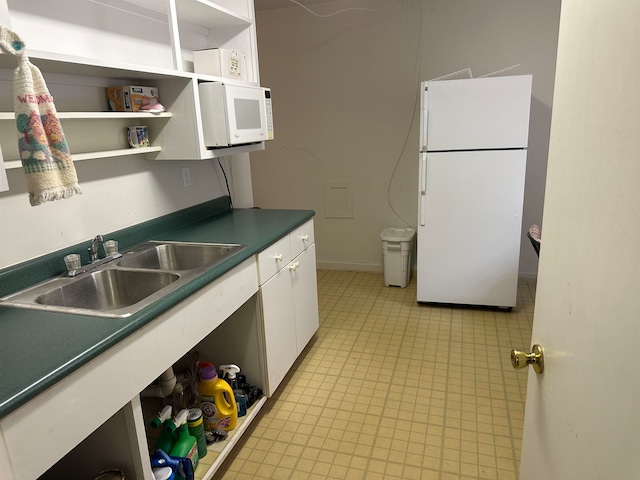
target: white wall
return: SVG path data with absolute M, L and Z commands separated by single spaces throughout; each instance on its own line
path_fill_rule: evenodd
M 315 222 L 320 267 L 382 270 L 380 232 L 389 226 L 415 226 L 417 213 L 417 173 L 418 119 L 415 109 L 419 82 L 468 67 L 478 76 L 520 63 L 514 74 L 533 74 L 533 94 L 523 230 L 533 223 L 541 224 L 560 4 L 560 0 L 483 0 L 394 0 L 393 5 L 377 13 L 353 11 L 319 19 L 297 6 L 257 11 L 257 21 L 261 82 L 272 89 L 276 140 L 268 143 L 265 151 L 250 155 L 255 206 L 266 208 L 309 208 L 317 211 Z M 325 219 L 324 183 L 336 181 L 353 182 L 354 219 Z M 348 7 L 363 6 L 374 9 L 386 6 L 386 1 L 345 0 L 312 5 L 316 12 L 326 14 Z M 523 234 L 520 273 L 536 274 L 537 257 Z
M 216 161 L 149 161 L 133 156 L 127 157 L 76 162 L 76 168 L 83 194 L 33 207 L 29 203 L 22 169 L 7 170 L 10 191 L 0 193 L 0 269 L 77 243 L 88 242 L 97 234 L 103 234 L 123 228 L 227 194 L 225 182 Z M 251 206 L 251 200 L 240 190 L 236 196 L 234 182 L 243 185 L 243 177 L 250 182 L 247 174 L 233 176 L 235 158 L 230 157 L 222 162 L 228 175 L 234 206 Z M 183 188 L 182 170 L 185 166 L 190 168 L 192 185 Z

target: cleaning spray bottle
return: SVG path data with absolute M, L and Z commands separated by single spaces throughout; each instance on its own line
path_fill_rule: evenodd
M 238 413 L 233 391 L 229 384 L 225 381 L 218 377 L 215 367 L 208 366 L 201 369 L 200 375 L 201 379 L 198 385 L 200 408 L 203 414 L 204 430 L 209 431 L 214 429 L 231 430 L 235 428 L 237 424 Z
M 150 423 L 153 429 L 157 428 L 162 425 L 162 429 L 155 446 L 156 450 L 160 449 L 168 454 L 178 438 L 175 425 L 171 418 L 172 408 L 170 405 L 166 405 L 161 411 Z
M 237 374 L 240 373 L 240 368 L 234 364 L 227 365 L 220 365 L 218 368 L 224 372 L 223 377 L 229 384 L 232 388 L 238 411 L 238 417 L 242 417 L 246 415 L 247 409 L 248 398 L 244 390 L 240 389 L 237 382 Z
M 189 433 L 187 421 L 188 415 L 188 410 L 183 408 L 174 419 L 174 422 L 177 426 L 178 438 L 175 444 L 169 453 L 170 457 L 176 457 L 189 458 L 191 461 L 195 470 L 199 462 L 196 438 Z

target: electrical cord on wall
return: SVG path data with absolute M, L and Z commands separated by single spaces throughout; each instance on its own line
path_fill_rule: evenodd
M 387 8 L 393 4 L 395 0 L 390 0 L 386 5 L 381 8 L 377 9 L 371 9 L 360 7 L 352 7 L 343 9 L 333 12 L 329 14 L 319 14 L 313 11 L 309 8 L 296 0 L 289 0 L 290 2 L 295 4 L 299 6 L 307 11 L 313 15 L 320 18 L 326 18 L 334 16 L 345 12 L 352 11 L 362 11 L 374 13 L 379 12 Z
M 410 223 L 402 217 L 392 204 L 391 199 L 391 188 L 401 160 L 407 147 L 411 129 L 416 117 L 416 112 L 419 107 L 420 92 L 416 87 L 416 93 L 413 105 L 412 114 L 408 129 L 401 149 L 388 184 L 387 199 L 388 204 L 392 212 L 406 225 L 411 227 Z M 391 0 L 385 5 L 378 9 L 371 9 L 358 7 L 346 8 L 327 14 L 318 14 L 296 0 L 288 0 L 299 6 L 315 16 L 321 18 L 327 18 L 349 11 L 380 12 L 390 7 L 397 0 Z M 421 1 L 417 0 L 419 12 L 419 20 L 418 39 L 415 59 L 416 79 L 416 84 L 419 84 L 421 75 L 421 45 L 423 22 L 423 15 Z
M 230 208 L 233 209 L 233 202 L 229 184 L 227 176 L 224 168 L 221 162 L 219 157 L 218 156 L 217 160 L 219 167 L 223 174 L 229 198 L 230 198 Z
M 391 202 L 391 187 L 399 165 L 402 158 L 407 147 L 411 131 L 411 127 L 416 119 L 416 112 L 419 108 L 420 93 L 420 89 L 416 87 L 416 92 L 413 105 L 412 114 L 406 136 L 399 154 L 391 176 L 389 180 L 387 195 L 387 201 L 390 208 L 397 217 L 409 227 L 413 226 L 408 222 L 396 211 Z M 418 40 L 416 52 L 415 66 L 417 79 L 415 83 L 419 85 L 421 74 L 420 66 L 421 64 L 421 44 L 423 20 L 421 4 L 419 0 L 417 3 L 419 10 L 419 22 Z

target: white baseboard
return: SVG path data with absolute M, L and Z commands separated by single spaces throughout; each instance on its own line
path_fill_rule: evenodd
M 373 264 L 351 263 L 317 261 L 316 265 L 317 269 L 322 270 L 356 271 L 359 272 L 371 272 L 382 273 L 384 272 L 384 268 L 382 264 Z M 537 273 L 533 272 L 519 272 L 519 278 L 537 280 Z M 412 275 L 416 275 L 417 269 L 415 265 L 412 268 Z
M 370 264 L 352 263 L 330 262 L 317 261 L 316 265 L 317 269 L 324 270 L 332 270 L 353 271 L 372 272 L 376 272 L 383 273 L 384 269 L 382 264 Z
M 533 272 L 519 272 L 518 276 L 519 276 L 520 279 L 526 279 L 537 280 L 537 273 Z

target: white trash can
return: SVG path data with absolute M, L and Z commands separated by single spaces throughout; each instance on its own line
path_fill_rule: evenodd
M 384 230 L 380 236 L 382 240 L 384 274 L 385 286 L 397 286 L 403 288 L 409 283 L 411 270 L 411 256 L 413 249 L 413 244 L 416 231 L 412 228 L 397 228 L 391 227 Z

